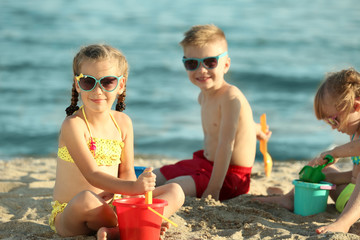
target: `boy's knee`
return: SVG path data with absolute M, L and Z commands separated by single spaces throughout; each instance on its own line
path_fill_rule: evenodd
M 166 184 L 167 180 L 160 171 L 160 169 L 158 168 L 156 169 L 154 169 L 153 172 L 156 176 L 156 186 L 160 186 Z
M 170 186 L 169 187 L 169 191 L 175 196 L 179 203 L 181 202 L 181 206 L 183 204 L 185 200 L 185 196 L 184 192 L 182 188 L 179 184 L 175 183 L 170 183 L 166 185 Z

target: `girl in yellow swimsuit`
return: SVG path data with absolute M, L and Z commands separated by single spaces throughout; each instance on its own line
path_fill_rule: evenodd
M 81 48 L 74 58 L 73 63 L 74 78 L 73 83 L 71 104 L 66 110 L 67 116 L 62 124 L 60 133 L 55 184 L 52 203 L 53 209 L 49 221 L 50 227 L 60 235 L 64 237 L 93 234 L 97 232 L 97 239 L 116 238 L 118 234 L 117 217 L 111 206 L 111 202 L 115 194 L 126 196 L 142 195 L 148 191 L 153 191 L 154 197 L 168 200 L 168 205 L 164 210 L 164 216 L 168 217 L 181 207 L 184 201 L 184 195 L 179 185 L 171 184 L 155 188 L 155 175 L 151 172 L 144 172 L 137 180 L 134 169 L 133 129 L 131 119 L 122 112 L 125 108 L 126 83 L 128 75 L 128 63 L 120 51 L 108 45 L 90 45 Z M 117 98 L 116 111 L 110 109 Z M 83 104 L 80 109 L 78 105 L 79 95 Z

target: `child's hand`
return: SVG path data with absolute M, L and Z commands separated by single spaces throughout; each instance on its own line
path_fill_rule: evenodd
M 218 191 L 213 191 L 208 188 L 204 191 L 204 192 L 202 196 L 202 198 L 206 198 L 210 195 L 211 195 L 213 199 L 218 200 L 219 200 L 219 196 L 220 192 Z
M 311 166 L 312 166 L 312 167 L 325 164 L 327 161 L 322 158 L 319 156 L 320 157 L 316 157 L 313 159 L 306 165 Z
M 328 163 L 328 160 L 326 159 L 324 159 L 326 155 L 331 155 L 331 151 L 328 151 L 321 153 L 320 156 L 317 157 L 310 161 L 307 165 L 311 166 L 315 166 L 322 165 Z M 334 162 L 330 163 L 327 165 L 325 166 L 327 167 L 333 164 L 338 161 L 335 159 L 334 158 Z
M 140 175 L 135 183 L 134 195 L 135 194 L 143 194 L 147 192 L 152 191 L 155 189 L 156 179 L 156 175 L 153 173 L 152 172 L 153 168 L 146 168 L 142 174 Z
M 268 141 L 270 138 L 272 133 L 273 132 L 269 131 L 269 127 L 267 124 L 266 133 L 264 133 L 261 129 L 261 125 L 257 123 L 255 124 L 256 130 L 256 136 L 258 141 L 263 140 Z

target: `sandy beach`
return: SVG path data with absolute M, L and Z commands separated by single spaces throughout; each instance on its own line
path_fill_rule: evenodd
M 254 163 L 250 193 L 224 202 L 219 202 L 212 199 L 203 199 L 187 198 L 183 207 L 170 218 L 180 226 L 171 228 L 167 233 L 165 239 L 252 239 L 360 239 L 360 222 L 358 222 L 350 229 L 350 233 L 332 233 L 321 235 L 315 233 L 315 228 L 334 221 L 340 215 L 336 211 L 333 203 L 330 200 L 326 212 L 311 216 L 304 217 L 277 206 L 261 204 L 250 200 L 256 195 L 267 195 L 267 187 L 280 187 L 285 193 L 293 187 L 292 180 L 298 178 L 298 173 L 305 162 L 290 161 L 286 162 L 275 162 L 271 177 L 265 177 L 262 163 Z M 44 159 L 16 159 L 9 161 L 0 161 L 0 239 L 63 239 L 51 231 L 47 224 L 49 214 L 51 210 L 52 190 L 55 178 L 56 160 L 52 158 Z M 144 157 L 137 157 L 135 165 L 158 167 L 166 163 L 170 163 L 176 161 L 167 159 L 151 159 Z M 345 161 L 338 165 L 345 170 L 351 168 L 351 162 Z M 94 236 L 82 236 L 78 237 L 65 239 L 95 239 Z

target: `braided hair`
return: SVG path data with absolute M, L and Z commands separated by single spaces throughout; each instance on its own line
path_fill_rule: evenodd
M 122 52 L 115 48 L 108 45 L 102 44 L 92 44 L 94 45 L 89 45 L 81 48 L 79 52 L 75 56 L 73 60 L 73 71 L 74 77 L 80 74 L 81 65 L 84 61 L 89 59 L 97 61 L 99 60 L 112 59 L 117 61 L 118 67 L 120 74 L 124 76 L 126 82 L 128 75 L 128 71 L 129 67 L 126 59 Z M 76 84 L 74 80 L 72 88 L 72 95 L 71 102 L 70 106 L 65 109 L 67 116 L 69 116 L 79 109 L 77 105 L 79 98 L 79 94 L 76 89 Z M 126 83 L 125 85 L 123 93 L 119 95 L 118 100 L 116 106 L 116 111 L 121 111 L 125 110 Z
M 69 107 L 67 107 L 65 111 L 66 111 L 66 115 L 69 116 L 73 114 L 73 113 L 79 109 L 78 105 L 77 107 L 78 97 L 79 95 L 77 91 L 76 92 L 75 83 L 74 81 L 72 89 L 72 94 L 71 103 Z
M 118 100 L 116 106 L 116 111 L 120 111 L 121 112 L 125 110 L 126 106 L 125 102 L 126 92 L 126 86 L 125 84 L 125 88 L 122 94 L 119 95 Z

